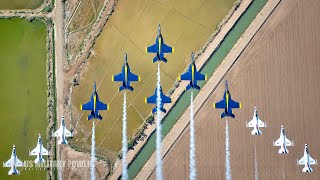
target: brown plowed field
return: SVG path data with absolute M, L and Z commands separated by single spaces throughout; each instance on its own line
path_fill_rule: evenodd
M 283 0 L 271 16 L 259 31 L 220 84 L 204 104 L 202 109 L 195 115 L 197 175 L 197 179 L 225 179 L 225 120 L 220 119 L 221 110 L 213 110 L 212 103 L 222 99 L 225 79 L 229 81 L 229 88 L 234 100 L 241 101 L 243 109 L 234 111 L 235 119 L 230 120 L 229 124 L 231 163 L 231 171 L 233 179 L 255 179 L 255 167 L 254 149 L 256 145 L 257 155 L 257 166 L 259 179 L 320 179 L 320 167 L 313 166 L 314 172 L 310 174 L 301 173 L 302 166 L 296 166 L 296 160 L 302 157 L 304 144 L 308 143 L 312 157 L 320 160 L 320 141 L 319 122 L 320 92 L 319 88 L 320 84 L 320 19 L 320 1 L 316 0 L 301 1 L 297 0 Z M 163 170 L 165 179 L 189 179 L 189 128 L 186 129 L 164 158 L 164 165 Z M 283 122 L 289 139 L 295 141 L 295 147 L 289 147 L 290 155 L 277 155 L 278 147 L 272 147 L 272 141 L 279 138 L 280 126 Z M 268 128 L 262 128 L 263 135 L 258 137 L 250 135 L 251 129 L 245 128 L 245 123 L 252 119 L 254 105 L 258 105 L 260 118 L 268 124 Z M 155 180 L 155 171 L 150 178 Z

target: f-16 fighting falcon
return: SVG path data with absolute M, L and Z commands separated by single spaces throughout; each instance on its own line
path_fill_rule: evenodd
M 280 149 L 278 151 L 279 154 L 285 154 L 289 153 L 289 149 L 288 151 L 287 146 L 294 146 L 294 142 L 289 140 L 289 139 L 286 138 L 286 135 L 284 130 L 284 126 L 282 125 L 281 124 L 280 138 L 274 142 L 273 141 L 273 146 L 280 146 Z
M 313 159 L 310 155 L 309 153 L 309 149 L 307 144 L 305 144 L 304 153 L 303 157 L 299 160 L 297 160 L 297 165 L 304 165 L 304 169 L 303 167 L 302 172 L 309 172 L 309 173 L 313 172 L 313 168 L 312 170 L 311 165 L 315 165 L 317 164 L 317 160 Z
M 41 135 L 40 133 L 38 139 L 38 140 L 36 148 L 35 148 L 31 151 L 29 151 L 29 156 L 37 156 L 37 157 L 34 162 L 37 163 L 45 163 L 45 161 L 42 156 L 46 155 L 47 157 L 48 153 L 48 152 L 43 146 Z
M 260 129 L 262 127 L 266 127 L 266 123 L 262 122 L 258 115 L 258 111 L 256 105 L 254 109 L 253 119 L 248 123 L 246 123 L 246 127 L 254 128 L 251 133 L 251 135 L 261 135 L 262 133 Z
M 19 175 L 21 171 L 17 170 L 17 167 L 23 167 L 23 162 L 19 159 L 18 158 L 16 154 L 16 149 L 14 144 L 13 147 L 11 157 L 7 162 L 3 164 L 3 167 L 9 167 L 11 168 L 8 173 L 8 175 L 17 175 L 15 174 Z
M 54 132 L 53 136 L 55 137 L 59 137 L 60 138 L 58 142 L 58 144 L 66 144 L 68 143 L 66 139 L 67 137 L 71 137 L 73 136 L 71 132 L 67 129 L 66 128 L 64 116 L 62 116 L 60 128 L 55 132 Z

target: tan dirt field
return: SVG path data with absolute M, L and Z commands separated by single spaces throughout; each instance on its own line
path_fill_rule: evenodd
M 320 179 L 318 166 L 313 166 L 314 172 L 310 174 L 301 173 L 302 166 L 296 166 L 296 160 L 302 157 L 305 142 L 309 144 L 311 156 L 316 159 L 320 157 L 318 153 L 320 146 L 318 136 L 318 116 L 317 109 L 320 105 L 320 94 L 317 87 L 320 83 L 320 50 L 320 36 L 318 32 L 320 25 L 318 18 L 320 14 L 319 9 L 320 1 L 312 0 L 303 2 L 296 0 L 283 0 L 253 39 L 251 43 L 242 54 L 226 76 L 204 104 L 202 109 L 195 115 L 197 175 L 197 179 L 209 179 L 213 177 L 217 179 L 225 179 L 225 120 L 220 120 L 221 110 L 214 110 L 211 103 L 219 101 L 222 97 L 224 89 L 224 81 L 228 80 L 231 93 L 234 100 L 241 101 L 243 106 L 242 110 L 234 110 L 236 118 L 229 121 L 229 127 L 231 154 L 231 171 L 233 179 L 254 179 L 254 149 L 256 144 L 257 156 L 258 178 L 263 179 Z M 189 173 L 189 127 L 182 134 L 165 157 L 163 170 L 165 179 L 188 179 Z M 272 147 L 272 141 L 279 138 L 280 126 L 283 122 L 288 138 L 295 142 L 295 147 L 289 147 L 290 155 L 277 155 L 278 147 Z M 268 124 L 268 128 L 262 128 L 263 135 L 259 137 L 250 136 L 251 129 L 245 128 L 245 123 L 252 119 L 254 105 L 258 105 L 260 118 Z M 155 179 L 154 172 L 150 179 Z

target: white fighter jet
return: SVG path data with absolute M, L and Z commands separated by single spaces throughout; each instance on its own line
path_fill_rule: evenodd
M 17 167 L 23 167 L 23 162 L 19 159 L 18 158 L 16 154 L 15 144 L 14 146 L 13 144 L 13 147 L 11 157 L 7 162 L 3 164 L 3 167 L 9 167 L 11 168 L 8 173 L 8 175 L 15 175 L 15 174 L 19 175 L 20 173 L 17 169 Z
M 309 153 L 309 149 L 307 144 L 305 144 L 304 152 L 304 156 L 299 160 L 297 160 L 297 165 L 302 165 L 306 166 L 302 169 L 302 172 L 309 172 L 309 173 L 313 172 L 313 168 L 312 170 L 311 165 L 317 165 L 317 160 L 313 159 L 310 155 Z
M 56 137 L 60 137 L 59 142 L 58 140 L 58 144 L 66 144 L 68 143 L 66 139 L 66 137 L 71 137 L 73 136 L 71 132 L 67 129 L 66 128 L 64 117 L 65 116 L 62 116 L 60 128 L 55 132 L 54 132 L 53 136 Z
M 35 148 L 31 151 L 29 151 L 29 156 L 37 156 L 37 157 L 34 162 L 37 163 L 45 163 L 45 161 L 42 156 L 44 155 L 48 155 L 48 150 L 46 150 L 43 146 L 41 136 L 41 134 L 39 134 L 38 141 L 36 148 Z
M 265 127 L 267 126 L 266 123 L 262 122 L 258 115 L 257 107 L 255 105 L 254 110 L 253 119 L 248 123 L 246 123 L 246 127 L 249 127 L 254 128 L 251 133 L 251 135 L 261 135 L 262 133 L 260 129 L 261 127 Z
M 273 146 L 279 146 L 281 147 L 278 151 L 279 154 L 285 154 L 289 153 L 289 149 L 288 151 L 287 146 L 294 146 L 294 142 L 289 140 L 289 139 L 286 138 L 286 135 L 284 130 L 284 126 L 282 125 L 281 124 L 280 138 L 274 142 L 273 141 Z

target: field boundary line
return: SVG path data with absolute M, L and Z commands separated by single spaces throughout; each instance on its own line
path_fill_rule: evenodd
M 242 53 L 250 43 L 262 26 L 270 16 L 281 0 L 269 0 L 263 8 L 257 15 L 250 25 L 222 62 L 220 66 L 216 70 L 213 74 L 209 81 L 207 82 L 194 101 L 195 112 L 194 116 L 196 116 L 202 106 L 207 100 L 209 97 L 222 81 L 222 80 L 230 70 L 238 59 Z M 173 145 L 182 134 L 189 125 L 190 121 L 190 115 L 187 113 L 191 110 L 189 106 L 184 113 L 179 119 L 172 129 L 164 139 L 162 151 L 163 151 L 163 158 L 166 156 Z M 151 178 L 150 177 L 155 168 L 155 154 L 153 154 L 142 169 L 138 174 L 135 179 L 139 179 L 143 177 Z
M 221 29 L 209 44 L 204 53 L 198 57 L 196 61 L 196 65 L 201 69 L 205 64 L 215 50 L 219 47 L 220 43 L 224 40 L 225 36 L 230 32 L 236 23 L 237 21 L 249 6 L 253 0 L 243 0 L 240 4 L 240 6 L 234 11 L 230 17 L 227 17 L 227 21 L 225 23 L 222 27 Z M 148 137 L 143 140 L 138 142 L 138 143 L 134 148 L 134 150 L 132 150 L 128 151 L 127 157 L 127 161 L 129 165 L 131 164 L 136 156 L 142 149 L 148 140 L 148 139 L 153 132 L 154 132 L 156 127 L 155 124 L 150 124 L 152 125 L 148 125 L 144 132 L 147 136 Z M 180 82 L 179 86 L 171 96 L 172 99 L 175 100 L 173 103 L 164 105 L 164 108 L 168 109 L 168 113 L 171 109 L 179 99 L 181 95 L 182 95 L 184 91 L 184 87 L 189 83 L 187 82 Z M 120 160 L 118 160 L 115 164 L 115 165 L 114 171 L 110 179 L 118 179 L 121 175 L 122 169 L 122 165 Z M 164 117 L 163 113 L 162 115 L 162 119 Z M 221 22 L 224 22 L 226 19 L 225 19 Z M 146 177 L 148 176 L 143 176 Z

